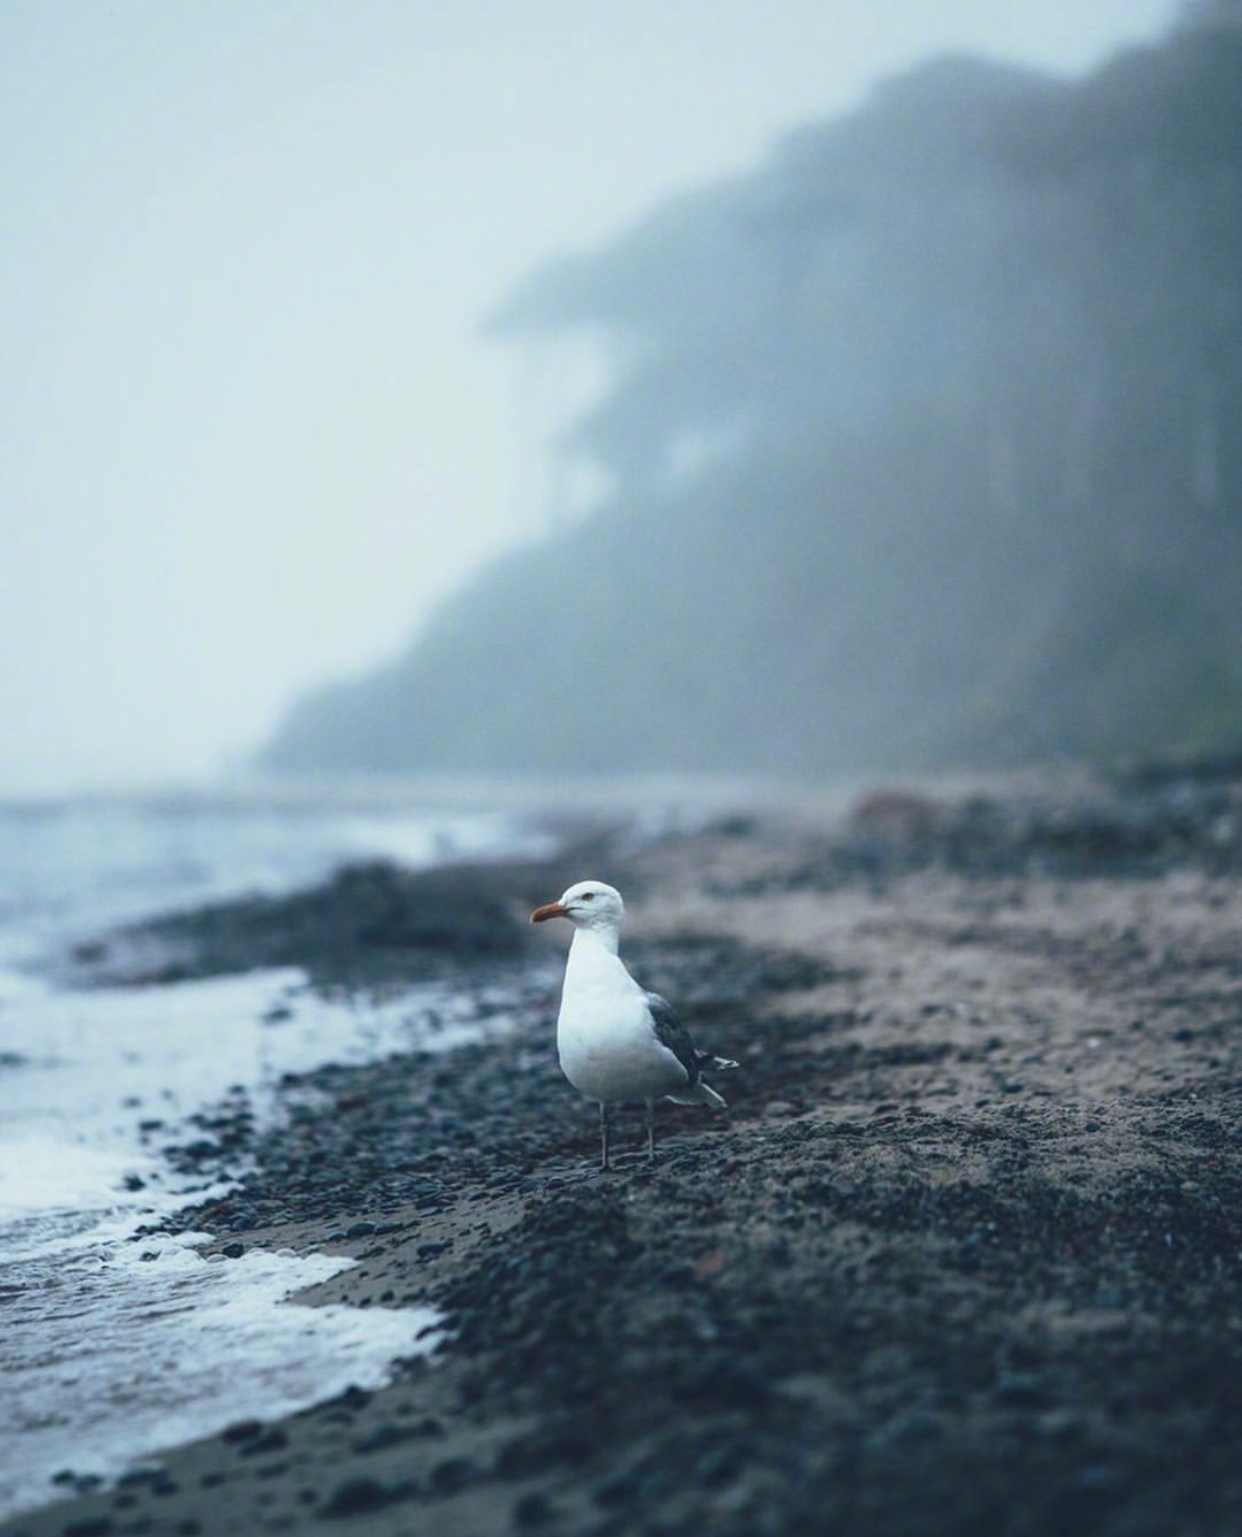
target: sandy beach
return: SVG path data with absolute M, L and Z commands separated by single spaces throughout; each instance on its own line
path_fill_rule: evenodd
M 287 1124 L 257 1137 L 242 1105 L 225 1106 L 182 1157 L 208 1174 L 250 1158 L 254 1171 L 228 1195 L 177 1219 L 227 1245 L 348 1253 L 360 1263 L 303 1298 L 370 1308 L 430 1304 L 442 1315 L 436 1348 L 399 1363 L 387 1388 L 348 1393 L 278 1423 L 240 1420 L 101 1491 L 78 1488 L 67 1468 L 53 1503 L 4 1527 L 28 1537 L 259 1532 L 785 1534 L 804 1532 L 1202 1534 L 1242 1530 L 1242 779 L 1228 766 L 962 791 L 897 789 L 862 796 L 846 819 L 769 806 L 654 839 L 634 840 L 623 821 L 576 829 L 556 858 L 409 872 L 363 865 L 313 892 L 180 914 L 82 952 L 74 963 L 93 986 L 145 985 L 269 965 L 303 966 L 321 989 L 384 993 L 431 974 L 512 1022 L 488 1043 L 316 1071 L 291 1084 Z M 529 929 L 525 912 L 587 874 L 619 885 L 630 909 L 622 953 L 642 982 L 673 999 L 701 1047 L 739 1060 L 720 1084 L 729 1113 L 660 1106 L 655 1163 L 647 1162 L 639 1108 L 618 1117 L 618 1168 L 597 1172 L 596 1112 L 559 1077 L 552 1030 L 567 935 Z

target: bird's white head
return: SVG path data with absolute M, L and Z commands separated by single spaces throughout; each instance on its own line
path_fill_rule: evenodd
M 615 888 L 595 880 L 585 880 L 570 886 L 557 901 L 536 908 L 531 915 L 531 922 L 536 923 L 557 917 L 566 917 L 576 928 L 616 934 L 624 918 L 624 904 L 620 894 Z

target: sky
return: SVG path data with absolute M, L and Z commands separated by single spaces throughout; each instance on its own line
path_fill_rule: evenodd
M 1072 75 L 1168 27 L 1170 0 L 660 0 L 205 0 L 4 0 L 0 10 L 0 795 L 197 781 L 241 765 L 304 688 L 364 671 L 403 650 L 436 605 L 486 560 L 546 528 L 551 485 L 546 440 L 599 382 L 580 355 L 527 354 L 479 336 L 480 319 L 543 258 L 604 243 L 669 191 L 756 164 L 785 130 L 851 107 L 874 82 L 938 52 L 967 50 Z

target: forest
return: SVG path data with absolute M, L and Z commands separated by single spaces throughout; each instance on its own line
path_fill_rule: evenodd
M 502 300 L 486 324 L 498 341 L 535 350 L 585 336 L 606 350 L 610 386 L 555 444 L 564 466 L 588 466 L 603 492 L 586 511 L 550 510 L 547 536 L 486 568 L 423 626 L 405 654 L 371 676 L 327 686 L 298 702 L 262 755 L 265 767 L 287 771 L 565 772 L 690 771 L 819 775 L 1230 751 L 1242 747 L 1242 33 L 1223 8 L 1199 7 L 1158 44 L 1125 51 L 1085 78 L 1067 81 L 970 57 L 942 57 L 876 87 L 856 111 L 791 133 L 754 172 L 692 189 L 660 205 L 606 248 L 548 261 Z

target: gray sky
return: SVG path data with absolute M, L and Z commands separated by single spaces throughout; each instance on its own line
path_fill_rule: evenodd
M 431 607 L 485 557 L 540 530 L 547 481 L 540 444 L 586 382 L 475 339 L 476 319 L 543 255 L 604 240 L 665 191 L 755 161 L 783 129 L 852 104 L 870 83 L 938 50 L 966 48 L 1074 73 L 1168 24 L 1169 0 L 689 0 L 321 0 L 5 0 L 0 7 L 0 593 L 0 793 L 202 776 L 254 746 L 302 687 L 365 668 L 399 650 Z

